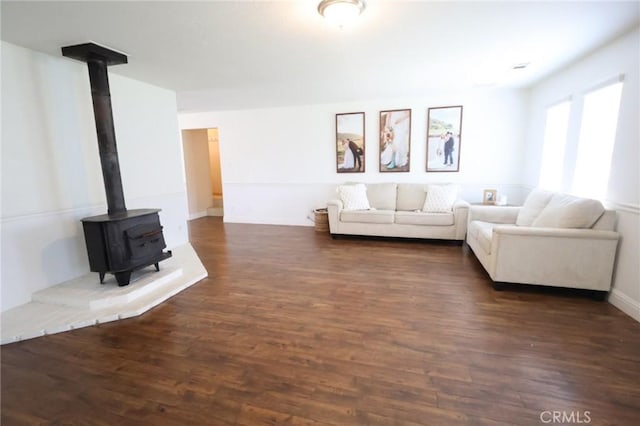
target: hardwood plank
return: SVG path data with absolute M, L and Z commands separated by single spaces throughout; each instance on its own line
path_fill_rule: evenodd
M 143 424 L 166 425 L 200 424 L 243 425 L 270 424 L 313 425 L 538 425 L 544 410 L 591 411 L 591 425 L 637 425 L 640 421 L 640 325 L 609 304 L 562 292 L 525 289 L 495 292 L 485 272 L 467 247 L 435 242 L 348 238 L 334 240 L 307 227 L 224 224 L 218 218 L 202 218 L 189 223 L 190 240 L 209 272 L 209 277 L 139 317 L 1 346 L 1 424 Z

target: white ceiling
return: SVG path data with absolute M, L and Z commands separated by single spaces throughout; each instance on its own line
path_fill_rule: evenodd
M 61 46 L 92 41 L 128 53 L 130 63 L 112 67 L 109 71 L 177 91 L 180 111 L 249 108 L 417 95 L 432 89 L 466 89 L 479 86 L 526 87 L 636 26 L 640 23 L 640 1 L 524 2 L 367 0 L 367 8 L 356 24 L 342 30 L 331 27 L 316 13 L 317 0 L 275 1 L 129 1 L 13 2 L 2 0 L 2 40 L 59 57 Z M 510 67 L 521 62 L 532 63 L 527 69 L 515 72 Z

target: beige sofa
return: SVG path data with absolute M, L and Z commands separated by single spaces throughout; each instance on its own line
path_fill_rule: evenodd
M 599 201 L 535 189 L 528 197 L 522 207 L 472 206 L 469 212 L 467 242 L 494 282 L 495 289 L 502 289 L 502 283 L 532 284 L 561 287 L 588 289 L 598 291 L 594 295 L 604 298 L 611 287 L 613 270 L 619 235 L 615 230 L 617 216 L 615 211 L 605 209 Z
M 335 199 L 328 202 L 329 229 L 332 235 L 355 235 L 433 239 L 456 240 L 463 242 L 465 237 L 469 204 L 457 197 L 457 190 L 454 186 L 405 183 L 380 183 L 376 184 L 359 184 L 366 188 L 366 204 L 360 208 L 347 208 L 344 199 Z M 438 198 L 435 194 L 443 196 Z

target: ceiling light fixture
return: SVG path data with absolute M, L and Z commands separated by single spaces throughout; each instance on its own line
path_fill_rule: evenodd
M 360 15 L 365 8 L 364 0 L 322 0 L 318 6 L 318 12 L 331 23 L 341 28 L 354 20 Z

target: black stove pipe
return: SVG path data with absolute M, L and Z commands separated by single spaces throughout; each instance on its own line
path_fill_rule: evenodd
M 106 61 L 98 59 L 90 59 L 88 63 L 89 74 L 99 150 L 109 215 L 121 213 L 126 211 L 123 189 L 116 142 Z
M 127 63 L 127 57 L 120 53 L 92 43 L 63 47 L 62 55 L 86 62 L 88 66 L 94 113 L 101 165 L 109 215 L 115 215 L 126 212 L 126 208 L 119 164 L 113 118 L 107 66 L 116 64 Z

